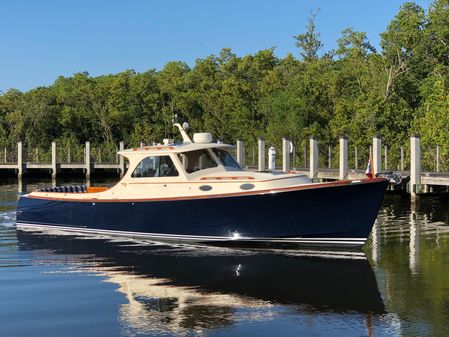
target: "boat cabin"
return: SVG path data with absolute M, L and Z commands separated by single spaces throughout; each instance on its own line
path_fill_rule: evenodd
M 201 175 L 213 172 L 229 172 L 242 171 L 242 169 L 230 153 L 229 150 L 232 146 L 225 144 L 210 143 L 208 144 L 198 144 L 193 144 L 165 145 L 149 146 L 121 151 L 118 153 L 129 160 L 129 169 L 126 175 L 130 178 L 164 178 L 181 177 L 185 180 Z
M 128 169 L 119 183 L 110 188 L 77 186 L 65 186 L 43 189 L 37 192 L 60 192 L 74 194 L 96 193 L 99 198 L 123 198 L 127 197 L 138 198 L 180 196 L 210 195 L 228 193 L 238 193 L 251 190 L 255 191 L 310 183 L 310 179 L 303 175 L 283 172 L 263 172 L 245 171 L 234 158 L 230 151 L 234 146 L 227 144 L 212 142 L 212 135 L 208 133 L 195 133 L 192 141 L 183 128 L 179 124 L 175 124 L 180 130 L 183 139 L 183 143 L 175 143 L 165 140 L 163 145 L 146 146 L 124 150 L 117 153 L 129 160 Z

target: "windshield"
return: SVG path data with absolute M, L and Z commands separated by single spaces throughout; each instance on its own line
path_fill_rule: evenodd
M 241 168 L 237 162 L 233 157 L 228 151 L 216 148 L 211 149 L 219 159 L 222 165 L 226 167 L 241 170 Z
M 218 165 L 207 150 L 197 150 L 195 151 L 191 151 L 178 154 L 179 158 L 183 165 L 183 166 L 187 173 L 192 173 L 197 171 L 215 167 L 219 166 Z

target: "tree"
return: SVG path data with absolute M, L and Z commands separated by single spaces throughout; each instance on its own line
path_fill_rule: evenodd
M 441 64 L 449 67 L 449 0 L 435 0 L 429 8 L 428 21 L 426 29 L 426 34 L 429 42 L 426 48 L 432 52 L 433 62 L 435 64 Z
M 416 119 L 415 127 L 421 136 L 423 143 L 432 144 L 437 144 L 441 145 L 443 157 L 449 155 L 449 136 L 446 130 L 449 130 L 449 104 L 448 83 L 447 78 L 436 75 L 433 77 L 428 79 L 427 89 L 428 91 L 423 105 L 424 113 Z
M 304 61 L 307 62 L 315 60 L 318 58 L 318 52 L 323 46 L 322 42 L 319 39 L 320 33 L 316 32 L 315 19 L 318 13 L 319 12 L 311 13 L 311 14 L 308 20 L 308 24 L 306 27 L 307 31 L 305 33 L 294 36 L 296 40 L 295 44 L 300 50 L 300 54 Z
M 426 17 L 423 8 L 413 3 L 408 2 L 401 6 L 400 11 L 390 23 L 386 32 L 381 34 L 381 44 L 386 62 L 387 81 L 385 85 L 385 93 L 384 100 L 386 101 L 394 91 L 400 91 L 400 95 L 407 95 L 406 100 L 415 108 L 419 103 L 419 99 L 416 100 L 419 83 L 429 72 L 429 67 L 427 55 L 428 42 L 425 39 L 424 31 L 426 23 Z
M 182 62 L 168 62 L 165 66 L 162 71 L 158 73 L 157 77 L 158 85 L 160 92 L 160 106 L 158 122 L 164 125 L 164 137 L 166 138 L 172 135 L 172 124 L 177 115 L 179 118 L 188 115 L 189 105 L 186 95 L 188 86 L 186 79 L 190 69 L 186 63 Z

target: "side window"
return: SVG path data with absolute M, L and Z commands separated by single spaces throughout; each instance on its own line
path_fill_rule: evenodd
M 201 170 L 211 168 L 219 166 L 218 165 L 211 156 L 207 150 L 194 150 L 196 151 L 191 151 L 178 154 L 179 158 L 183 165 L 183 166 L 187 173 L 192 173 Z
M 135 178 L 144 177 L 161 177 L 178 176 L 179 174 L 170 157 L 168 156 L 151 156 L 142 160 L 137 166 L 132 173 L 131 177 Z

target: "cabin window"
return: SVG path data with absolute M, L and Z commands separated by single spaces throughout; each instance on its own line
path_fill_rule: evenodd
M 221 149 L 215 148 L 214 147 L 213 151 L 220 161 L 223 166 L 236 169 L 241 169 L 239 165 L 233 157 L 229 152 Z
M 131 177 L 135 178 L 146 177 L 161 177 L 180 176 L 170 157 L 168 156 L 151 156 L 142 160 L 137 166 L 132 173 Z
M 219 166 L 218 165 L 207 150 L 194 150 L 196 151 L 191 151 L 183 153 L 178 154 L 181 162 L 182 162 L 183 166 L 187 173 L 192 173 L 197 171 L 215 167 Z

